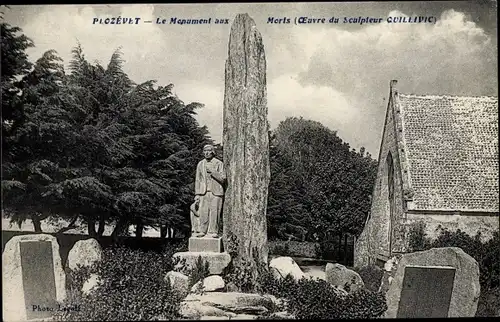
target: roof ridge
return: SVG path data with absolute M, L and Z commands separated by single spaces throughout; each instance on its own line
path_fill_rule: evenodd
M 426 98 L 430 99 L 439 98 L 464 98 L 485 99 L 498 100 L 498 96 L 489 96 L 485 95 L 479 96 L 475 96 L 455 95 L 450 95 L 444 94 L 440 95 L 434 94 L 424 94 L 404 93 L 399 93 L 399 96 L 415 98 Z

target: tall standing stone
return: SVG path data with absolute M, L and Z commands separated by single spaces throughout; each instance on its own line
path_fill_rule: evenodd
M 256 262 L 267 263 L 268 254 L 266 213 L 269 179 L 270 181 L 268 122 L 267 118 L 266 65 L 264 48 L 261 36 L 252 18 L 247 14 L 238 14 L 233 22 L 230 33 L 228 51 L 228 57 L 225 68 L 225 86 L 223 124 L 223 145 L 224 155 L 223 159 L 227 177 L 227 188 L 223 209 L 224 245 L 228 248 L 236 246 L 236 255 L 233 259 L 233 265 L 238 266 L 242 260 L 249 260 L 255 269 Z M 231 244 L 230 235 L 236 237 L 237 244 Z

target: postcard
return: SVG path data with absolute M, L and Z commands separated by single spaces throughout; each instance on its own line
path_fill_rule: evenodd
M 221 319 L 345 319 L 498 316 L 499 211 L 498 162 L 498 76 L 497 1 L 309 2 L 122 4 L 1 5 L 3 317 L 5 321 L 63 321 Z

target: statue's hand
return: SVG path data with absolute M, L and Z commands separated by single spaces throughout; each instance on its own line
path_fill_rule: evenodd
M 198 204 L 200 200 L 200 196 L 198 195 L 196 195 L 194 199 L 196 205 L 197 204 Z

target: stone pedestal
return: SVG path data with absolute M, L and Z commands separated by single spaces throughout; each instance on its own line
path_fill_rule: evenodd
M 221 253 L 222 251 L 222 241 L 220 237 L 216 238 L 210 238 L 204 237 L 200 238 L 193 237 L 189 238 L 189 252 L 210 252 Z
M 219 253 L 213 252 L 194 252 L 191 251 L 187 252 L 183 252 L 175 253 L 173 256 L 174 261 L 178 261 L 174 268 L 175 270 L 186 271 L 190 271 L 194 266 L 199 257 L 201 257 L 203 261 L 208 262 L 210 275 L 217 275 L 222 273 L 224 269 L 228 266 L 231 260 L 231 256 L 226 252 Z

